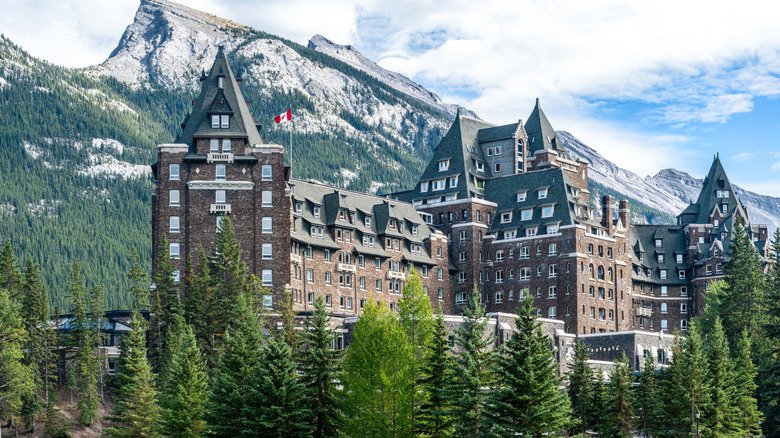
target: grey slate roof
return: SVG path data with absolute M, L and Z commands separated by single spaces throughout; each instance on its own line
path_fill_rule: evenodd
M 540 106 L 539 100 L 537 97 L 535 106 L 525 125 L 525 130 L 528 137 L 528 145 L 531 156 L 537 151 L 543 149 L 554 150 L 564 157 L 568 157 L 568 153 L 562 144 L 557 141 L 556 133 Z
M 689 279 L 679 279 L 678 270 L 687 269 L 687 262 L 684 256 L 682 264 L 676 263 L 676 254 L 687 254 L 687 242 L 683 226 L 657 225 L 633 225 L 630 229 L 630 241 L 633 263 L 632 276 L 634 280 L 663 285 L 688 285 Z M 659 273 L 664 268 L 667 272 L 667 279 L 661 279 Z M 655 246 L 655 239 L 661 239 L 663 244 L 660 248 Z M 643 260 L 639 260 L 640 249 L 644 249 Z M 663 262 L 658 262 L 658 254 L 665 256 Z M 638 276 L 636 271 L 637 266 L 643 268 Z M 649 270 L 651 277 L 646 276 L 645 270 Z
M 513 137 L 519 128 L 520 123 L 513 123 L 508 125 L 496 126 L 488 128 L 480 129 L 478 133 L 478 142 L 482 143 L 504 139 Z
M 199 97 L 194 103 L 192 112 L 185 119 L 181 133 L 175 142 L 190 145 L 190 153 L 195 153 L 193 137 L 247 138 L 249 146 L 264 143 L 257 127 L 257 122 L 251 114 L 234 75 L 225 58 L 224 49 L 220 47 L 216 58 L 208 76 L 201 84 L 202 88 Z M 212 128 L 210 118 L 212 114 L 225 114 L 230 116 L 230 124 L 228 129 Z M 219 89 L 218 84 L 219 77 L 223 77 L 223 89 Z
M 681 225 L 710 223 L 710 216 L 713 212 L 715 208 L 719 208 L 724 204 L 728 206 L 727 216 L 734 214 L 736 211 L 749 224 L 749 219 L 746 211 L 737 196 L 723 168 L 718 156 L 716 156 L 705 180 L 703 186 L 696 203 L 689 205 L 678 217 L 678 223 Z M 718 198 L 716 192 L 720 190 L 726 190 L 730 193 L 728 198 Z

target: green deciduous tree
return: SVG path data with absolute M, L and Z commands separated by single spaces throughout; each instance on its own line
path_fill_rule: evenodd
M 489 387 L 492 383 L 492 355 L 491 348 L 494 337 L 487 330 L 488 319 L 485 314 L 485 307 L 480 302 L 480 295 L 475 285 L 467 306 L 464 311 L 464 323 L 456 330 L 455 339 L 454 367 L 452 375 L 456 377 L 450 386 L 450 398 L 454 422 L 455 436 L 464 437 L 478 437 L 485 432 L 485 399 L 486 395 L 483 389 Z
M 536 313 L 532 296 L 528 295 L 522 303 L 515 320 L 516 330 L 510 339 L 496 352 L 496 377 L 486 410 L 490 432 L 496 436 L 511 436 L 516 435 L 532 437 L 553 436 L 560 436 L 570 424 L 571 410 L 567 394 L 561 389 L 561 380 L 549 337 L 542 333 L 541 324 L 536 319 Z
M 341 372 L 340 368 L 342 357 L 341 351 L 330 349 L 334 339 L 334 332 L 330 325 L 330 319 L 322 295 L 315 298 L 313 315 L 303 335 L 303 344 L 306 349 L 302 352 L 301 369 L 303 373 L 302 378 L 308 392 L 307 404 L 313 415 L 313 428 L 312 435 L 316 438 L 334 437 L 338 435 L 339 427 L 343 420 L 342 405 L 338 390 Z
M 385 304 L 376 304 L 370 298 L 354 328 L 352 343 L 345 356 L 343 380 L 345 399 L 345 433 L 355 437 L 387 437 L 410 436 L 412 432 L 410 421 L 411 416 L 414 385 L 414 377 L 411 373 L 410 363 L 415 360 L 414 351 L 403 328 L 396 317 L 390 313 Z

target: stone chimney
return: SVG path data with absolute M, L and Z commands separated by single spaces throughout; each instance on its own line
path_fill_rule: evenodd
M 625 199 L 619 200 L 619 210 L 618 214 L 620 219 L 628 234 L 630 216 L 630 212 L 629 201 Z
M 613 198 L 609 195 L 604 194 L 602 198 L 602 226 L 606 228 L 607 234 L 611 236 L 614 232 L 613 211 L 612 207 Z

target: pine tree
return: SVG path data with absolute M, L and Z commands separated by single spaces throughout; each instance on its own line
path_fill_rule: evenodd
M 410 371 L 413 378 L 414 389 L 412 393 L 412 401 L 411 426 L 414 431 L 419 430 L 418 417 L 424 395 L 421 390 L 422 384 L 421 368 L 425 361 L 433 333 L 433 324 L 434 320 L 429 298 L 423 288 L 417 271 L 412 266 L 408 274 L 406 283 L 404 286 L 402 296 L 398 303 L 400 322 L 413 349 L 414 359 L 410 364 Z
M 577 341 L 575 345 L 573 358 L 572 369 L 568 376 L 569 380 L 569 384 L 568 393 L 571 405 L 573 418 L 579 421 L 577 429 L 581 433 L 585 433 L 592 425 L 592 410 L 590 406 L 590 401 L 592 396 L 594 375 L 592 369 L 588 363 L 589 355 L 588 349 L 584 343 Z
M 0 347 L 0 399 L 0 421 L 5 420 L 16 426 L 21 418 L 21 412 L 24 400 L 33 394 L 35 387 L 31 370 L 23 363 L 23 348 L 27 341 L 27 334 L 24 328 L 24 322 L 20 315 L 19 305 L 11 299 L 9 291 L 4 288 L 0 287 Z
M 302 355 L 301 369 L 308 392 L 308 405 L 313 415 L 313 437 L 320 438 L 337 436 L 342 419 L 341 401 L 338 392 L 338 386 L 342 356 L 341 351 L 331 349 L 331 345 L 334 339 L 334 333 L 330 325 L 330 318 L 327 312 L 322 296 L 318 296 L 314 302 L 314 310 L 309 325 L 303 336 L 304 344 L 306 348 Z
M 217 361 L 214 374 L 210 383 L 209 397 L 206 407 L 206 417 L 210 436 L 218 437 L 233 438 L 240 436 L 245 427 L 243 414 L 247 399 L 247 386 L 246 377 L 250 375 L 259 358 L 262 341 L 262 329 L 256 313 L 252 309 L 253 305 L 245 295 L 241 294 L 231 314 L 233 325 L 230 331 L 226 333 L 222 352 Z
M 161 436 L 159 429 L 161 421 L 160 410 L 157 404 L 157 391 L 154 385 L 154 376 L 147 358 L 146 337 L 147 324 L 139 309 L 141 305 L 137 303 L 139 295 L 136 295 L 136 303 L 133 307 L 131 324 L 132 330 L 130 334 L 123 339 L 122 361 L 120 365 L 118 378 L 120 382 L 117 391 L 117 400 L 110 419 L 119 424 L 107 430 L 108 436 L 133 438 L 137 437 L 154 438 Z
M 261 353 L 261 359 L 253 368 L 251 373 L 248 377 L 249 385 L 246 404 L 243 412 L 245 428 L 242 436 L 253 437 L 259 436 L 283 438 L 307 437 L 312 435 L 312 412 L 307 405 L 307 394 L 305 386 L 298 378 L 292 352 L 284 335 L 277 333 L 269 338 Z
M 486 410 L 488 421 L 492 433 L 498 436 L 510 436 L 517 435 L 533 437 L 552 436 L 560 435 L 570 424 L 571 410 L 567 394 L 561 390 L 561 380 L 549 339 L 541 330 L 541 324 L 536 319 L 536 312 L 533 303 L 534 297 L 528 294 L 518 311 L 518 315 L 515 321 L 516 329 L 511 338 L 496 354 L 496 385 L 490 395 Z
M 713 327 L 713 331 L 707 340 L 707 360 L 708 370 L 707 383 L 709 388 L 711 400 L 703 414 L 710 435 L 715 437 L 735 435 L 739 435 L 739 418 L 740 414 L 735 403 L 739 389 L 735 386 L 736 382 L 728 345 L 720 318 L 716 317 Z
M 485 394 L 482 389 L 488 387 L 492 384 L 492 358 L 490 349 L 493 339 L 492 335 L 487 332 L 488 319 L 485 315 L 485 307 L 480 302 L 479 293 L 475 285 L 468 305 L 464 310 L 464 322 L 456 331 L 455 339 L 456 351 L 454 355 L 454 369 L 452 374 L 455 378 L 451 385 L 450 397 L 454 421 L 455 435 L 461 437 L 479 437 L 484 432 L 485 424 Z
M 414 359 L 414 352 L 404 330 L 394 315 L 390 313 L 384 304 L 376 304 L 370 298 L 354 328 L 353 340 L 345 356 L 343 380 L 345 399 L 344 409 L 346 418 L 344 430 L 347 435 L 357 437 L 385 437 L 410 436 L 412 432 L 410 422 L 412 403 L 413 377 L 410 371 L 410 364 Z
M 761 433 L 761 426 L 762 414 L 758 409 L 756 397 L 755 399 L 757 386 L 756 382 L 757 372 L 756 368 L 752 360 L 752 355 L 749 335 L 747 330 L 743 330 L 735 352 L 737 352 L 734 370 L 734 387 L 736 391 L 734 402 L 737 418 L 737 422 L 742 434 L 746 436 L 759 436 Z
M 161 404 L 163 408 L 163 422 L 165 435 L 174 438 L 195 438 L 204 436 L 206 427 L 204 405 L 206 400 L 207 376 L 204 363 L 196 343 L 194 332 L 190 326 L 185 326 L 176 349 L 177 354 L 171 363 L 166 382 L 165 392 L 161 399 Z
M 174 266 L 168 252 L 168 239 L 163 235 L 152 276 L 155 287 L 152 296 L 150 321 L 150 362 L 156 374 L 164 379 L 167 363 L 174 354 L 171 349 L 175 347 L 167 343 L 170 337 L 168 333 L 172 325 L 183 313 L 180 299 L 178 286 L 174 282 Z
M 767 281 L 769 297 L 769 313 L 766 331 L 773 350 L 767 359 L 762 370 L 765 377 L 759 380 L 760 407 L 766 418 L 762 426 L 765 435 L 769 438 L 780 438 L 780 228 L 775 230 L 772 241 L 770 252 L 770 262 L 767 277 Z
M 241 249 L 232 226 L 232 222 L 227 215 L 221 221 L 215 239 L 215 248 L 214 253 L 210 260 L 210 273 L 214 287 L 210 290 L 214 293 L 208 310 L 213 313 L 211 330 L 213 335 L 221 336 L 230 325 L 230 321 L 227 318 L 231 311 L 238 296 L 243 294 L 254 302 L 257 297 L 252 294 L 250 277 L 246 266 L 241 257 Z
M 21 282 L 21 277 L 14 252 L 10 241 L 7 239 L 0 251 L 0 288 L 4 288 L 10 293 L 12 298 L 16 298 Z
M 589 402 L 591 411 L 590 418 L 592 422 L 592 429 L 600 433 L 603 433 L 605 429 L 605 413 L 606 409 L 609 404 L 609 398 L 607 385 L 605 382 L 605 375 L 601 365 L 595 374 L 595 379 L 593 385 L 593 390 L 590 402 Z
M 212 368 L 216 362 L 215 347 L 213 343 L 215 331 L 212 323 L 214 316 L 211 310 L 211 304 L 213 295 L 212 291 L 213 287 L 208 258 L 204 249 L 200 246 L 198 265 L 193 276 L 191 264 L 185 274 L 185 308 L 185 319 L 193 328 L 199 347 L 204 354 L 208 370 Z
M 659 385 L 658 387 L 655 365 L 652 356 L 645 361 L 645 366 L 641 373 L 636 396 L 636 410 L 638 423 L 637 426 L 641 428 L 643 438 L 649 437 L 649 431 L 654 428 L 655 420 L 655 416 L 658 409 Z
M 751 341 L 756 347 L 756 341 L 762 337 L 766 311 L 766 297 L 763 271 L 760 257 L 749 236 L 739 221 L 735 221 L 733 237 L 730 242 L 728 263 L 726 263 L 724 280 L 727 285 L 726 298 L 723 302 L 725 306 L 719 313 L 730 343 L 735 344 L 743 328 L 748 328 L 751 335 Z
M 452 373 L 454 365 L 450 354 L 444 315 L 440 309 L 434 321 L 432 338 L 427 356 L 422 368 L 421 388 L 425 398 L 422 403 L 419 415 L 420 432 L 424 436 L 435 438 L 442 438 L 452 436 L 452 419 L 451 404 L 449 398 L 449 386 L 454 377 Z
M 603 419 L 603 436 L 610 438 L 629 438 L 633 436 L 632 432 L 634 425 L 634 403 L 632 390 L 633 384 L 627 358 L 624 354 L 621 360 L 614 363 L 608 388 L 608 403 L 606 407 Z

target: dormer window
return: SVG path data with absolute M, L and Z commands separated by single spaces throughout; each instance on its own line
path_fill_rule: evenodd
M 721 207 L 721 211 L 723 215 L 727 214 L 728 209 L 728 205 L 724 204 Z
M 446 171 L 450 168 L 449 167 L 450 160 L 443 160 L 438 162 L 439 170 L 441 172 Z
M 716 190 L 717 198 L 729 198 L 729 191 L 727 190 Z
M 559 228 L 558 224 L 547 225 L 547 234 L 553 234 L 558 233 L 559 229 Z
M 494 151 L 493 147 L 489 147 L 487 151 L 488 151 L 487 155 L 489 156 L 493 156 Z
M 229 128 L 229 116 L 227 115 L 221 115 L 221 127 L 222 129 L 226 129 Z
M 658 263 L 664 263 L 664 254 L 658 254 L 657 257 Z
M 716 219 L 714 221 L 714 227 L 718 227 L 719 225 L 719 221 L 720 220 Z
M 553 216 L 554 210 L 554 206 L 550 205 L 552 206 L 546 206 L 542 207 L 542 218 L 548 218 Z
M 642 262 L 643 262 L 644 257 L 644 253 L 640 252 L 638 255 L 639 261 Z
M 320 211 L 321 207 L 319 206 L 314 206 L 313 209 L 313 214 L 315 218 L 319 218 L 320 216 Z
M 527 192 L 519 192 L 515 195 L 517 195 L 517 202 L 524 202 L 526 199 Z
M 501 213 L 501 223 L 510 223 L 512 219 L 512 212 L 503 212 L 505 213 Z
M 521 220 L 525 221 L 527 220 L 531 220 L 533 215 L 533 209 L 525 209 L 521 211 Z
M 536 227 L 532 227 L 530 228 L 525 228 L 526 236 L 536 236 L 538 228 Z
M 442 180 L 434 180 L 433 182 L 432 189 L 433 191 L 444 190 L 446 180 L 444 179 L 440 179 Z
M 424 193 L 428 191 L 429 182 L 421 182 L 420 187 L 421 194 L 422 193 Z
M 219 89 L 223 89 L 224 87 L 224 77 L 218 77 L 218 87 Z
M 476 165 L 476 167 L 477 171 L 482 172 L 484 172 L 484 163 L 481 161 L 475 161 Z
M 500 155 L 501 153 L 501 147 L 502 146 L 498 145 L 496 146 L 495 147 L 495 155 Z
M 302 203 L 300 202 L 296 202 L 295 207 L 295 211 L 297 214 L 301 214 L 302 212 Z
M 539 189 L 538 192 L 538 199 L 546 199 L 548 194 L 548 189 L 546 188 L 542 189 Z
M 220 126 L 220 116 L 218 115 L 212 115 L 211 118 L 211 128 L 216 129 L 218 129 Z
M 495 171 L 496 173 L 500 173 L 501 171 L 501 163 L 495 163 Z
M 662 239 L 655 239 L 655 247 L 659 247 L 658 248 L 662 247 Z
M 365 228 L 366 227 L 370 227 L 371 225 L 371 216 L 365 216 L 364 221 Z

